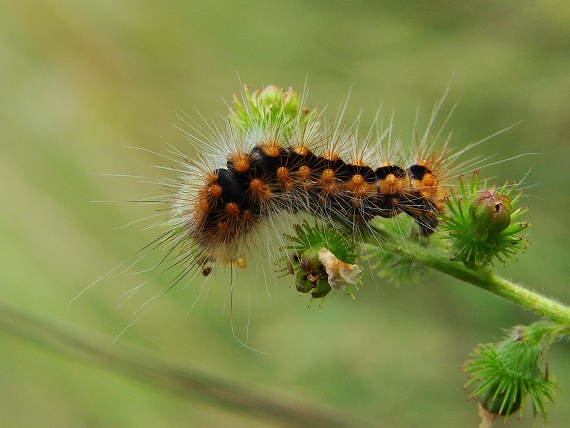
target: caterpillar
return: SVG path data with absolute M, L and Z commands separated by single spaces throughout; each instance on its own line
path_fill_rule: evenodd
M 234 94 L 234 103 L 223 127 L 210 124 L 204 129 L 187 122 L 193 131 L 186 134 L 200 151 L 194 159 L 177 150 L 181 158 L 176 178 L 167 184 L 170 190 L 169 230 L 160 237 L 158 242 L 172 245 L 169 253 L 176 263 L 184 266 L 181 276 L 198 271 L 206 277 L 219 265 L 242 267 L 247 266 L 247 254 L 259 249 L 256 243 L 262 228 L 289 221 L 289 216 L 304 213 L 313 217 L 326 227 L 348 226 L 356 234 L 375 217 L 391 218 L 404 214 L 414 219 L 420 237 L 429 237 L 438 227 L 438 215 L 444 211 L 444 200 L 448 193 L 447 180 L 453 160 L 461 153 L 450 154 L 448 137 L 440 144 L 441 130 L 432 136 L 431 127 L 445 97 L 435 106 L 427 129 L 423 136 L 415 136 L 415 155 L 401 156 L 396 162 L 389 158 L 402 149 L 399 138 L 393 139 L 392 122 L 382 131 L 375 127 L 363 136 L 357 123 L 349 126 L 343 123 L 342 111 L 334 126 L 328 126 L 322 114 L 303 105 L 307 100 L 292 88 L 286 90 L 270 85 L 251 94 L 246 85 L 241 101 Z
M 424 132 L 418 135 L 414 124 L 413 150 L 406 152 L 399 136 L 394 131 L 393 118 L 384 129 L 377 117 L 367 134 L 361 131 L 359 117 L 349 126 L 344 121 L 346 103 L 330 126 L 322 112 L 306 107 L 306 91 L 301 95 L 293 87 L 286 90 L 271 85 L 251 93 L 246 85 L 239 100 L 236 95 L 229 114 L 217 122 L 205 119 L 203 123 L 180 117 L 190 130 L 180 127 L 196 151 L 191 157 L 176 147 L 168 154 L 151 153 L 173 162 L 174 166 L 158 167 L 173 172 L 174 177 L 149 181 L 163 187 L 167 194 L 136 201 L 166 206 L 154 215 L 141 219 L 160 218 L 154 225 L 166 230 L 140 251 L 111 270 L 90 284 L 71 300 L 69 305 L 102 280 L 129 263 L 121 273 L 145 274 L 150 271 L 160 275 L 171 268 L 175 275 L 168 287 L 150 296 L 135 310 L 136 318 L 114 338 L 113 343 L 150 308 L 150 303 L 182 281 L 192 281 L 198 274 L 208 277 L 220 267 L 230 267 L 230 308 L 233 312 L 235 268 L 244 268 L 256 256 L 278 256 L 272 272 L 295 275 L 295 289 L 301 293 L 310 293 L 311 299 L 323 298 L 332 290 L 341 290 L 354 298 L 350 287 L 358 288 L 362 271 L 358 260 L 367 260 L 376 275 L 392 277 L 394 281 L 418 279 L 426 267 L 383 246 L 384 238 L 399 238 L 398 245 L 412 240 L 425 246 L 439 229 L 449 241 L 454 259 L 478 267 L 501 257 L 512 258 L 528 242 L 518 235 L 529 224 L 520 222 L 502 230 L 497 227 L 507 227 L 506 217 L 516 219 L 524 210 L 511 210 L 520 195 L 513 197 L 518 183 L 488 190 L 486 180 L 480 185 L 476 170 L 472 179 L 462 180 L 460 173 L 515 159 L 528 153 L 490 163 L 489 158 L 458 161 L 466 151 L 512 128 L 508 127 L 455 151 L 450 148 L 451 134 L 442 135 L 454 107 L 437 129 L 435 123 L 448 91 L 436 102 Z M 139 269 L 152 247 L 166 247 L 166 254 L 149 268 Z M 126 302 L 151 280 L 147 279 L 119 296 L 119 304 Z M 205 280 L 192 307 L 210 291 Z M 481 230 L 488 236 L 491 227 L 496 231 L 491 240 L 481 241 Z M 255 351 L 236 336 L 232 317 L 231 326 L 234 337 L 247 348 Z M 452 185 L 450 178 L 459 175 L 458 184 Z M 314 226 L 309 225 L 306 217 L 313 217 Z M 452 216 L 443 212 L 447 206 Z

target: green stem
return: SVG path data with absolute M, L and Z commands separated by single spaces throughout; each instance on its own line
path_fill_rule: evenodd
M 385 238 L 381 244 L 382 248 L 444 273 L 488 291 L 561 324 L 570 325 L 570 307 L 557 302 L 501 277 L 490 270 L 482 268 L 476 269 L 469 269 L 460 262 L 450 260 L 448 256 L 408 241 L 404 242 L 396 237 L 372 225 L 372 229 Z M 378 245 L 378 235 L 369 238 L 371 245 Z
M 109 351 L 110 338 L 97 338 L 95 333 L 70 328 L 26 313 L 21 310 L 0 303 L 0 332 L 7 333 L 37 345 L 46 350 L 108 370 L 192 399 L 209 402 L 215 405 L 266 421 L 268 425 L 276 424 L 281 427 L 313 426 L 318 427 L 359 427 L 371 426 L 354 415 L 342 415 L 331 408 L 322 408 L 314 404 L 277 396 L 263 392 L 249 390 L 237 385 L 185 367 L 176 366 L 141 348 L 117 343 Z

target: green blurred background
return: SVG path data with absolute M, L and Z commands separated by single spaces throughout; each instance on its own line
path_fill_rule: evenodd
M 129 203 L 94 203 L 90 201 L 135 201 L 159 193 L 158 187 L 106 173 L 158 178 L 166 173 L 151 166 L 172 164 L 145 151 L 123 149 L 130 145 L 165 154 L 168 143 L 185 151 L 186 143 L 177 109 L 196 119 L 222 113 L 242 82 L 254 88 L 270 84 L 302 88 L 308 78 L 310 105 L 329 108 L 332 116 L 351 90 L 348 117 L 354 119 L 363 108 L 363 123 L 369 124 L 381 102 L 388 118 L 394 110 L 397 130 L 409 141 L 418 103 L 426 120 L 432 105 L 452 81 L 448 108 L 461 99 L 448 127 L 458 148 L 521 121 L 517 127 L 474 149 L 471 154 L 502 159 L 525 153 L 538 153 L 482 170 L 486 176 L 518 180 L 529 171 L 525 202 L 530 207 L 531 245 L 519 262 L 496 268 L 500 273 L 564 302 L 570 302 L 568 250 L 570 99 L 570 4 L 565 1 L 509 1 L 505 2 L 269 1 L 1 1 L 0 6 L 0 177 L 0 303 L 88 341 L 94 340 L 106 350 L 127 325 L 143 315 L 113 343 L 110 354 L 130 344 L 188 372 L 221 379 L 276 401 L 298 403 L 331 416 L 387 427 L 448 427 L 478 426 L 477 403 L 465 400 L 463 361 L 477 343 L 498 340 L 502 328 L 534 321 L 535 316 L 482 291 L 436 273 L 420 284 L 405 284 L 398 288 L 370 276 L 354 302 L 342 295 L 308 309 L 306 296 L 299 298 L 286 279 L 266 288 L 264 282 L 242 279 L 235 284 L 233 315 L 229 306 L 229 282 L 222 271 L 209 281 L 207 298 L 200 298 L 202 280 L 178 287 L 133 315 L 142 302 L 169 286 L 170 276 L 109 274 L 68 307 L 68 303 L 90 283 L 132 255 L 156 236 L 157 230 L 144 230 L 151 222 L 121 226 L 153 214 L 155 207 Z M 264 419 L 244 404 L 241 410 L 166 386 L 162 388 L 121 374 L 109 357 L 93 364 L 89 356 L 55 349 L 48 331 L 31 333 L 5 310 L 0 338 L 0 426 L 287 426 L 287 421 Z M 550 355 L 551 373 L 559 378 L 563 390 L 551 415 L 550 427 L 565 427 L 570 419 L 570 348 L 560 343 Z M 143 281 L 149 281 L 139 293 L 122 305 L 116 299 Z M 531 427 L 533 418 L 527 408 L 523 420 L 511 419 L 508 426 Z M 264 354 L 244 348 L 232 335 L 232 319 L 237 337 Z

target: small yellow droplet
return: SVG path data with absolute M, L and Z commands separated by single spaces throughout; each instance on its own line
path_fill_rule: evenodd
M 245 257 L 241 256 L 241 257 L 236 258 L 234 262 L 234 266 L 238 268 L 243 269 L 247 267 L 247 261 Z

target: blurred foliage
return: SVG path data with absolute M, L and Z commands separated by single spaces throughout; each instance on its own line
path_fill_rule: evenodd
M 0 277 L 3 303 L 45 319 L 108 337 L 108 344 L 132 344 L 160 355 L 162 360 L 239 384 L 245 389 L 269 391 L 365 420 L 376 426 L 415 427 L 474 426 L 479 422 L 475 402 L 465 402 L 463 360 L 476 343 L 496 340 L 501 328 L 535 321 L 534 316 L 477 290 L 436 274 L 416 284 L 391 285 L 367 272 L 357 299 L 328 300 L 322 309 L 293 296 L 286 280 L 276 281 L 270 261 L 238 274 L 233 291 L 233 310 L 230 314 L 229 272 L 220 271 L 203 286 L 201 280 L 174 289 L 136 312 L 149 299 L 167 288 L 174 272 L 120 275 L 138 257 L 135 253 L 158 235 L 146 222 L 120 227 L 155 213 L 155 207 L 132 203 L 94 203 L 90 201 L 135 201 L 160 193 L 160 189 L 137 177 L 160 178 L 165 171 L 151 167 L 170 163 L 147 151 L 121 149 L 127 145 L 166 154 L 168 143 L 185 151 L 184 125 L 175 112 L 180 109 L 196 120 L 224 112 L 243 82 L 254 88 L 269 84 L 302 89 L 308 79 L 310 108 L 328 106 L 331 118 L 350 90 L 349 114 L 371 120 L 380 103 L 387 119 L 394 110 L 397 131 L 409 142 L 418 103 L 421 107 L 420 124 L 428 119 L 430 107 L 451 82 L 450 106 L 462 99 L 450 122 L 454 143 L 460 147 L 521 121 L 520 125 L 471 151 L 471 155 L 493 156 L 487 163 L 527 153 L 537 153 L 480 170 L 500 183 L 528 176 L 523 203 L 531 207 L 527 217 L 533 225 L 528 252 L 499 272 L 548 295 L 570 302 L 568 250 L 562 231 L 567 229 L 569 175 L 570 5 L 562 1 L 393 2 L 379 1 L 313 2 L 196 1 L 0 1 L 0 125 L 0 172 L 3 184 L 0 193 Z M 0 365 L 0 422 L 1 426 L 267 426 L 270 422 L 143 383 L 83 361 L 64 358 L 36 342 L 2 331 Z M 562 392 L 548 426 L 565 427 L 570 417 L 570 363 L 567 344 L 553 348 L 549 365 L 560 381 Z M 93 281 L 128 258 L 126 262 L 67 306 L 70 301 Z M 120 305 L 122 295 L 145 281 L 140 291 Z M 530 418 L 509 420 L 509 426 L 532 426 Z M 264 354 L 249 350 L 232 337 L 232 324 L 238 338 Z M 155 252 L 145 265 L 151 267 L 161 255 Z

